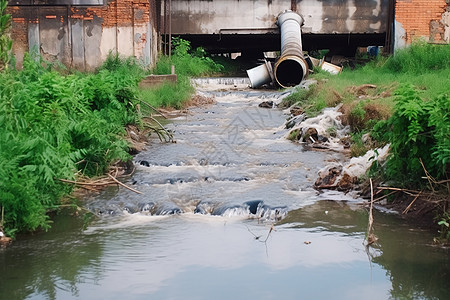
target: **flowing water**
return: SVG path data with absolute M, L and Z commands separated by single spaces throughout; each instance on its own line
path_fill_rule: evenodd
M 94 197 L 85 200 L 85 205 L 96 215 L 86 227 L 81 218 L 55 216 L 53 228 L 50 232 L 23 237 L 5 249 L 0 249 L 0 299 L 302 299 L 447 299 L 450 294 L 450 272 L 449 251 L 432 245 L 433 233 L 407 225 L 392 213 L 375 213 L 374 230 L 380 241 L 368 250 L 364 245 L 368 216 L 360 200 L 337 192 L 318 193 L 312 186 L 319 170 L 329 163 L 346 160 L 342 153 L 331 151 L 306 151 L 299 145 L 285 139 L 287 132 L 283 125 L 286 116 L 277 109 L 258 108 L 258 104 L 265 100 L 279 101 L 282 93 L 246 90 L 245 81 L 229 80 L 206 82 L 198 89 L 215 98 L 216 104 L 193 109 L 187 114 L 175 118 L 166 126 L 174 132 L 176 143 L 153 143 L 135 158 L 136 171 L 124 183 L 143 193 L 138 194 L 122 187 L 110 187 Z

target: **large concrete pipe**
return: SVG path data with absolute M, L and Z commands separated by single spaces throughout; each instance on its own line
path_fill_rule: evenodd
M 281 35 L 281 55 L 275 64 L 274 71 L 275 79 L 278 84 L 284 88 L 300 84 L 303 79 L 306 78 L 309 72 L 307 63 L 304 58 L 302 50 L 301 27 L 303 24 L 303 18 L 295 12 L 289 10 L 282 13 L 278 16 L 277 23 L 280 29 Z

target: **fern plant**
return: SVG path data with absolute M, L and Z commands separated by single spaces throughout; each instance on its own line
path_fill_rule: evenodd
M 419 160 L 421 160 L 429 173 L 436 178 L 446 178 L 450 156 L 449 136 L 450 132 L 450 101 L 448 95 L 442 95 L 430 101 L 424 101 L 420 96 L 419 92 L 410 85 L 404 85 L 396 91 L 395 112 L 389 120 L 379 123 L 374 127 L 373 136 L 378 139 L 391 143 L 391 148 L 385 171 L 387 179 L 406 185 L 415 185 L 423 183 L 424 170 Z
M 11 15 L 6 13 L 6 10 L 8 2 L 7 0 L 0 0 L 0 72 L 4 69 L 8 69 L 9 62 L 11 61 L 12 55 L 12 40 L 9 35 L 9 31 L 11 22 Z
M 124 125 L 139 122 L 139 116 L 135 108 L 137 93 L 137 84 L 144 71 L 128 70 L 130 64 L 122 63 L 122 67 L 115 70 L 101 69 L 95 74 L 80 74 L 64 75 L 54 70 L 54 65 L 44 61 L 40 58 L 28 54 L 24 56 L 23 71 L 10 70 L 0 73 L 0 147 L 0 205 L 5 213 L 4 230 L 10 235 L 17 231 L 31 231 L 40 228 L 48 229 L 50 222 L 46 211 L 59 205 L 60 198 L 71 191 L 71 186 L 62 183 L 57 179 L 74 179 L 76 172 L 81 171 L 88 175 L 102 174 L 114 161 L 130 159 L 127 143 L 124 139 L 125 134 Z

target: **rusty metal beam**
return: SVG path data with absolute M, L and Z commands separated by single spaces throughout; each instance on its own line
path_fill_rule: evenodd
M 295 0 L 291 0 L 291 10 L 295 12 L 297 11 L 297 1 Z

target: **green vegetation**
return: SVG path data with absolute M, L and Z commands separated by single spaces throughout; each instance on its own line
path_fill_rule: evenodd
M 99 70 L 92 74 L 68 74 L 67 70 L 55 71 L 63 67 L 42 60 L 39 56 L 25 54 L 22 71 L 4 68 L 0 75 L 0 167 L 0 205 L 2 213 L 0 227 L 7 235 L 14 236 L 15 232 L 33 231 L 39 228 L 48 229 L 51 222 L 48 216 L 48 211 L 58 208 L 64 195 L 71 193 L 73 187 L 60 181 L 59 179 L 72 180 L 81 175 L 90 177 L 104 174 L 113 163 L 130 159 L 125 127 L 130 124 L 139 126 L 143 124 L 144 105 L 138 110 L 138 104 L 142 101 L 146 101 L 155 106 L 171 106 L 180 107 L 183 102 L 189 99 L 193 91 L 188 76 L 193 75 L 197 76 L 218 70 L 222 67 L 214 63 L 199 48 L 192 55 L 188 41 L 176 40 L 173 58 L 162 57 L 154 71 L 159 74 L 169 73 L 172 63 L 176 68 L 180 79 L 177 85 L 164 84 L 160 87 L 144 91 L 139 90 L 138 83 L 146 75 L 146 71 L 133 58 L 123 59 L 116 55 L 110 55 Z M 1 48 L 1 58 L 6 57 L 9 48 Z
M 343 114 L 343 122 L 350 125 L 353 131 L 353 141 L 358 144 L 356 148 L 361 148 L 363 142 L 358 140 L 364 133 L 371 132 L 379 121 L 384 121 L 392 127 L 382 127 L 378 125 L 379 130 L 389 130 L 390 137 L 383 136 L 379 133 L 374 135 L 381 142 L 392 142 L 401 141 L 405 143 L 421 141 L 425 136 L 433 135 L 432 140 L 436 142 L 431 145 L 429 139 L 425 143 L 430 150 L 420 150 L 420 146 L 410 148 L 417 156 L 412 166 L 406 168 L 399 172 L 409 171 L 418 171 L 418 158 L 421 157 L 427 167 L 438 177 L 446 175 L 447 170 L 443 170 L 448 162 L 449 149 L 448 140 L 449 125 L 448 114 L 450 87 L 450 79 L 448 75 L 450 70 L 450 45 L 432 45 L 424 43 L 419 43 L 388 57 L 380 57 L 354 70 L 344 69 L 342 73 L 337 76 L 321 71 L 316 72 L 311 77 L 317 80 L 318 84 L 307 90 L 299 90 L 285 99 L 283 105 L 287 107 L 293 104 L 301 106 L 310 117 L 318 114 L 324 107 L 342 104 L 340 110 Z M 403 124 L 413 121 L 417 121 L 415 131 L 410 127 L 403 126 L 396 134 L 400 135 L 403 129 L 407 136 L 403 138 L 394 135 L 392 129 L 400 117 L 404 118 Z M 363 148 L 354 151 L 355 156 L 368 149 Z M 410 163 L 411 157 L 402 157 L 402 161 Z M 419 180 L 423 173 L 419 173 L 413 181 Z M 396 177 L 390 176 L 391 180 Z M 429 153 L 428 157 L 425 152 Z
M 446 212 L 445 212 L 441 215 L 436 217 L 437 224 L 440 226 L 440 232 L 441 234 L 440 239 L 450 241 L 450 213 Z
M 52 65 L 37 58 L 26 54 L 22 71 L 13 70 L 0 73 L 0 161 L 0 186 L 1 196 L 0 203 L 4 210 L 4 228 L 7 234 L 12 235 L 16 231 L 31 231 L 40 227 L 48 229 L 49 221 L 46 212 L 59 204 L 61 197 L 71 191 L 71 187 L 58 181 L 58 179 L 74 179 L 77 173 L 92 176 L 103 174 L 114 161 L 129 159 L 128 146 L 124 139 L 125 134 L 124 125 L 137 123 L 139 119 L 136 113 L 134 97 L 137 93 L 137 84 L 140 78 L 137 72 L 133 73 L 138 67 L 133 61 L 126 61 L 123 65 L 114 67 L 108 64 L 112 59 L 95 74 L 84 74 L 63 75 L 53 70 Z
M 170 74 L 172 65 L 174 66 L 178 81 L 176 85 L 169 83 L 165 83 L 158 87 L 142 90 L 140 94 L 141 98 L 150 104 L 157 107 L 166 106 L 180 108 L 184 102 L 190 98 L 194 90 L 190 83 L 190 77 L 208 76 L 214 74 L 223 70 L 223 66 L 215 62 L 210 58 L 206 56 L 206 52 L 201 48 L 191 50 L 190 42 L 174 37 L 173 42 L 174 49 L 171 57 L 165 56 L 160 57 L 157 65 L 153 73 L 159 75 Z
M 450 47 L 445 45 L 416 44 L 406 49 L 397 51 L 395 55 L 387 57 L 381 57 L 355 69 L 344 68 L 341 74 L 335 76 L 323 71 L 317 70 L 309 77 L 318 80 L 318 84 L 309 91 L 299 91 L 290 95 L 285 101 L 285 107 L 297 103 L 304 108 L 308 116 L 316 116 L 324 107 L 334 106 L 342 102 L 344 114 L 348 115 L 354 110 L 352 114 L 356 120 L 364 118 L 361 109 L 369 114 L 378 112 L 382 115 L 377 119 L 386 119 L 392 114 L 394 107 L 395 90 L 405 84 L 410 84 L 419 90 L 421 98 L 427 101 L 449 92 L 449 76 L 450 62 L 448 58 L 450 54 Z M 377 117 L 371 116 L 361 124 L 357 124 L 358 130 L 371 129 L 375 123 L 371 120 Z
M 372 135 L 379 140 L 391 143 L 390 155 L 386 165 L 385 178 L 407 186 L 417 186 L 424 182 L 422 178 L 425 174 L 424 167 L 437 180 L 446 179 L 449 171 L 448 166 L 450 159 L 450 99 L 448 94 L 441 95 L 429 101 L 421 99 L 418 92 L 410 85 L 405 85 L 398 89 L 396 93 L 394 113 L 390 119 L 378 123 L 374 128 Z
M 7 0 L 0 0 L 0 72 L 4 69 L 8 69 L 12 56 L 12 41 L 9 35 L 10 24 L 11 20 L 11 14 L 6 14 L 6 10 L 8 2 Z
M 311 77 L 319 82 L 308 91 L 298 91 L 286 99 L 285 106 L 297 104 L 305 110 L 308 116 L 316 116 L 324 106 L 335 106 L 341 103 L 342 122 L 352 127 L 352 155 L 358 156 L 363 154 L 370 148 L 375 148 L 387 143 L 391 143 L 390 154 L 385 165 L 370 169 L 372 175 L 377 174 L 383 181 L 399 187 L 422 190 L 428 189 L 438 197 L 448 198 L 450 191 L 449 183 L 450 145 L 450 55 L 450 45 L 433 45 L 419 42 L 406 49 L 398 51 L 392 56 L 378 58 L 354 70 L 346 69 L 338 76 L 321 71 L 314 73 Z M 448 236 L 448 208 L 444 204 L 437 220 L 444 236 Z M 371 138 L 363 142 L 362 136 L 368 132 Z

